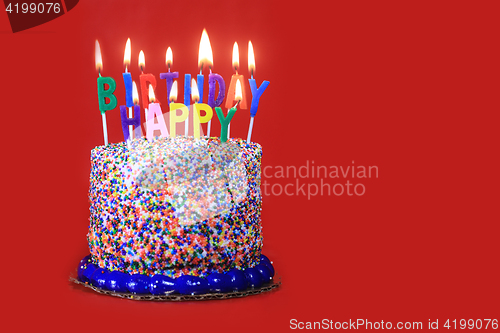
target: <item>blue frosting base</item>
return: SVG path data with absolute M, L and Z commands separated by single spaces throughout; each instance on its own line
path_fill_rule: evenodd
M 271 261 L 265 256 L 261 254 L 259 264 L 255 267 L 244 270 L 233 269 L 224 273 L 213 273 L 205 278 L 187 275 L 175 279 L 159 274 L 152 276 L 137 274 L 132 275 L 118 271 L 111 271 L 98 267 L 90 261 L 91 258 L 89 254 L 81 260 L 78 269 L 78 278 L 81 282 L 90 284 L 99 288 L 119 293 L 129 293 L 143 295 L 151 294 L 154 295 L 168 295 L 172 294 L 191 295 L 195 295 L 211 293 L 223 293 L 258 288 L 272 281 L 275 272 Z

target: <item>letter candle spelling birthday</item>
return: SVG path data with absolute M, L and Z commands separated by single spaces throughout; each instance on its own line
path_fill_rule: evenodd
M 124 60 L 125 72 L 123 73 L 123 77 L 126 93 L 126 107 L 128 107 L 128 118 L 133 118 L 133 110 L 134 102 L 133 104 L 132 79 L 131 75 L 128 71 L 128 66 L 130 65 L 131 53 L 131 45 L 130 38 L 128 38 L 126 43 L 124 55 Z M 129 125 L 129 138 L 132 139 L 134 138 L 133 125 Z M 121 111 L 121 105 L 120 107 L 120 113 Z M 122 125 L 123 123 L 123 117 L 122 119 Z M 127 139 L 124 140 L 127 141 Z
M 236 82 L 239 81 L 241 85 L 244 81 L 244 75 L 238 74 L 239 64 L 239 49 L 236 41 L 233 46 L 232 61 L 232 66 L 236 73 L 232 75 L 230 83 L 228 88 L 228 92 L 225 106 L 229 109 L 235 101 L 234 99 L 235 95 Z M 239 104 L 240 109 L 247 109 L 247 105 L 245 89 L 242 88 L 242 98 Z
M 200 73 L 201 75 L 204 66 L 208 67 L 210 71 L 209 78 L 209 82 L 208 105 L 212 108 L 216 107 L 221 105 L 225 96 L 225 83 L 222 77 L 218 74 L 212 74 L 213 60 L 213 54 L 208 35 L 204 29 L 200 42 L 198 64 L 200 68 Z M 207 126 L 207 136 L 210 137 L 211 127 L 211 120 L 209 120 Z M 219 92 L 217 98 L 215 98 L 216 84 L 217 82 L 219 85 Z
M 173 61 L 173 55 L 172 51 L 170 47 L 169 46 L 166 52 L 166 63 L 168 71 L 167 73 L 160 73 L 160 79 L 165 79 L 166 81 L 167 93 L 167 103 L 170 104 L 170 98 L 169 98 L 173 83 L 174 78 L 178 78 L 180 73 L 176 72 L 171 72 L 171 68 Z
M 149 85 L 151 85 L 155 91 L 156 87 L 156 80 L 153 74 L 147 73 L 149 74 L 144 74 L 145 63 L 145 59 L 144 52 L 141 50 L 139 54 L 139 67 L 141 71 L 140 80 L 142 103 L 143 110 L 145 110 L 146 120 L 148 116 L 147 106 L 148 108 Z M 154 103 L 158 103 L 158 100 L 155 99 Z
M 252 95 L 252 100 L 250 112 L 251 118 L 248 133 L 247 139 L 247 143 L 250 143 L 253 127 L 254 122 L 254 118 L 257 112 L 258 108 L 259 101 L 261 96 L 268 86 L 270 82 L 268 81 L 263 81 L 260 87 L 257 88 L 256 82 L 253 77 L 255 70 L 255 58 L 253 48 L 251 41 L 249 41 L 248 54 L 248 66 L 251 77 L 249 80 L 249 84 L 251 89 Z
M 116 83 L 114 79 L 110 77 L 101 77 L 102 66 L 102 57 L 101 53 L 100 46 L 96 39 L 95 46 L 95 55 L 96 69 L 98 70 L 99 76 L 97 79 L 97 85 L 98 95 L 99 109 L 101 113 L 102 117 L 103 130 L 104 140 L 105 145 L 109 144 L 108 143 L 108 136 L 107 129 L 106 118 L 105 111 L 111 110 L 115 108 L 117 104 L 117 99 L 113 93 L 116 88 Z M 109 103 L 106 103 L 106 98 L 109 98 Z M 105 85 L 108 85 L 108 89 L 105 89 Z
M 142 137 L 140 103 L 144 109 L 146 118 L 145 124 L 146 136 L 151 139 L 155 131 L 159 130 L 162 136 L 176 137 L 176 124 L 184 122 L 184 135 L 189 135 L 189 119 L 193 118 L 193 136 L 199 139 L 201 131 L 201 124 L 207 123 L 207 135 L 210 136 L 211 122 L 214 106 L 221 125 L 221 141 L 226 142 L 230 136 L 230 123 L 238 107 L 245 108 L 246 101 L 244 85 L 244 77 L 238 73 L 239 67 L 239 50 L 236 41 L 233 46 L 233 58 L 232 65 L 235 72 L 232 76 L 225 107 L 230 107 L 232 103 L 236 102 L 225 117 L 220 107 L 225 97 L 225 83 L 221 76 L 212 72 L 213 62 L 213 54 L 208 35 L 204 29 L 200 43 L 198 62 L 200 72 L 196 79 L 192 79 L 190 74 L 185 74 L 184 91 L 184 104 L 177 103 L 178 85 L 179 72 L 171 72 L 173 57 L 171 47 L 167 49 L 165 60 L 169 72 L 160 74 L 161 79 L 166 79 L 168 102 L 170 112 L 169 117 L 170 129 L 167 129 L 160 105 L 154 93 L 156 82 L 154 75 L 144 73 L 145 59 L 143 50 L 139 55 L 140 78 L 142 102 L 138 97 L 137 88 L 128 69 L 131 55 L 130 38 L 126 42 L 124 57 L 124 70 L 123 77 L 125 88 L 125 104 L 119 107 L 124 137 L 128 144 L 131 139 Z M 101 77 L 102 65 L 102 57 L 99 44 L 96 39 L 95 53 L 96 67 L 99 74 L 97 81 L 99 109 L 102 116 L 104 142 L 108 145 L 108 137 L 106 119 L 106 112 L 115 108 L 117 104 L 117 100 L 114 94 L 116 83 L 112 77 Z M 249 41 L 248 56 L 248 63 L 250 75 L 249 83 L 252 95 L 250 111 L 251 117 L 247 139 L 250 143 L 255 118 L 260 98 L 269 85 L 269 81 L 263 81 L 259 88 L 254 78 L 255 66 L 255 59 L 252 43 Z M 208 96 L 208 104 L 203 103 L 203 94 L 204 82 L 203 69 L 206 65 L 210 72 L 208 82 L 209 89 Z M 193 116 L 189 116 L 192 108 Z
M 241 81 L 238 79 L 236 83 L 236 87 L 233 100 L 237 102 L 236 103 L 234 106 L 235 112 L 237 109 L 237 105 L 238 107 L 242 99 L 242 88 Z M 229 122 L 227 129 L 227 137 L 230 138 L 230 124 Z

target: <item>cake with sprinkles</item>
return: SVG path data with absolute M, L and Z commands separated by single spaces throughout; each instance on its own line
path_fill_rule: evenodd
M 262 202 L 260 183 L 262 149 L 259 144 L 238 139 L 230 139 L 222 144 L 218 138 L 198 138 L 179 136 L 174 138 L 160 137 L 149 140 L 141 138 L 94 148 L 91 153 L 91 167 L 89 197 L 90 205 L 90 224 L 87 236 L 90 254 L 81 261 L 78 271 L 78 280 L 96 287 L 118 293 L 147 294 L 157 295 L 223 293 L 255 289 L 272 282 L 275 270 L 268 258 L 261 254 L 262 245 L 261 206 Z

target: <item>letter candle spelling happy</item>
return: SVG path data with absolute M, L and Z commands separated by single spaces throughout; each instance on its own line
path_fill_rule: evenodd
M 99 76 L 97 80 L 98 97 L 99 107 L 102 117 L 103 130 L 104 140 L 105 145 L 109 144 L 108 143 L 108 136 L 107 129 L 106 118 L 105 111 L 111 110 L 115 108 L 117 104 L 117 99 L 113 93 L 116 88 L 116 84 L 115 80 L 111 77 L 101 77 L 102 66 L 102 57 L 99 44 L 96 39 L 95 46 L 95 55 L 96 69 L 98 70 Z M 106 103 L 106 98 L 109 98 L 109 103 Z M 105 89 L 105 85 L 108 85 L 108 89 Z
M 155 102 L 156 100 L 154 92 L 152 85 L 149 85 L 149 101 L 150 103 L 148 108 L 147 127 L 147 139 L 150 140 L 153 138 L 153 134 L 155 130 L 160 130 L 161 136 L 165 137 L 169 136 L 168 130 L 166 126 L 162 111 L 159 103 Z M 154 122 L 155 116 L 157 120 L 157 123 Z
M 129 115 L 127 118 L 127 110 L 126 106 L 120 106 L 120 113 L 122 125 L 122 128 L 124 136 L 124 140 L 127 141 L 132 139 L 136 136 L 133 135 L 134 131 L 134 125 L 137 132 L 140 137 L 141 132 L 140 131 L 141 121 L 139 101 L 137 89 L 135 82 L 133 82 L 132 95 L 133 95 L 134 111 L 135 116 L 130 116 L 130 107 L 129 110 Z
M 252 100 L 250 112 L 251 118 L 248 133 L 247 139 L 247 143 L 250 143 L 253 127 L 254 122 L 254 118 L 258 110 L 258 106 L 261 95 L 265 91 L 268 86 L 270 82 L 268 81 L 263 81 L 260 87 L 257 88 L 256 82 L 253 77 L 255 70 L 255 58 L 253 48 L 251 41 L 249 41 L 248 54 L 248 66 L 251 77 L 249 80 L 249 84 L 251 89 L 252 95 Z

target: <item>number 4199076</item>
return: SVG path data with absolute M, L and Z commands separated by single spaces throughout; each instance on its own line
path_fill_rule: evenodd
M 61 3 L 45 3 L 39 2 L 41 3 L 14 3 L 16 4 L 9 3 L 6 8 L 6 11 L 10 13 L 14 12 L 15 13 L 38 13 L 40 14 L 53 12 L 54 13 L 59 13 L 61 10 Z
M 478 320 L 471 319 L 465 320 L 467 319 L 461 319 L 458 321 L 457 319 L 453 320 L 448 319 L 443 326 L 448 329 L 487 329 L 489 328 L 494 329 L 498 329 L 499 327 L 498 323 L 498 319 L 476 319 Z

